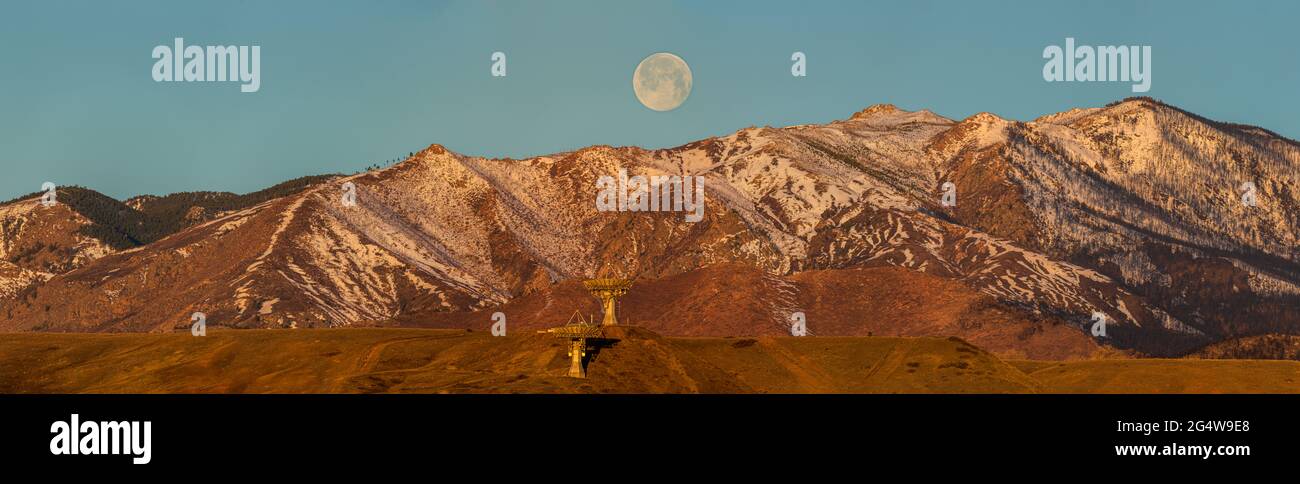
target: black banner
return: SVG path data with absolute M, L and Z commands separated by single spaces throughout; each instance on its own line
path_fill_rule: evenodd
M 598 460 L 608 466 L 626 458 L 647 459 L 665 466 L 715 465 L 724 454 L 732 465 L 795 467 L 811 462 L 830 467 L 859 465 L 864 459 L 885 466 L 925 461 L 996 463 L 1029 460 L 1044 464 L 1197 468 L 1201 466 L 1230 467 L 1285 463 L 1296 451 L 1298 396 L 1024 395 L 869 395 L 781 396 L 340 395 L 8 395 L 0 396 L 0 414 L 5 420 L 2 460 L 6 468 L 113 468 L 127 475 L 188 468 L 220 458 L 222 469 L 301 467 L 411 469 L 432 465 L 558 464 L 567 458 L 617 456 Z M 135 442 L 122 442 L 120 431 L 133 430 Z

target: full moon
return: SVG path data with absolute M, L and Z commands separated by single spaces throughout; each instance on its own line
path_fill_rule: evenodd
M 689 97 L 692 87 L 692 74 L 688 65 L 682 58 L 670 53 L 663 52 L 650 55 L 641 61 L 635 70 L 632 81 L 634 91 L 639 101 L 648 108 L 657 111 L 670 111 L 680 106 Z

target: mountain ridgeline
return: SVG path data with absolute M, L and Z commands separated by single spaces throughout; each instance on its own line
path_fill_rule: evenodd
M 80 230 L 83 235 L 94 238 L 115 249 L 120 250 L 146 245 L 200 221 L 211 219 L 222 213 L 247 208 L 277 198 L 293 194 L 311 186 L 337 177 L 339 175 L 318 175 L 293 179 L 262 190 L 242 195 L 226 192 L 181 192 L 163 196 L 143 195 L 120 201 L 85 187 L 75 186 L 58 187 L 57 201 L 66 205 L 89 221 Z M 36 204 L 43 192 L 35 192 L 4 203 L 9 206 L 25 200 Z
M 1111 352 L 1177 357 L 1247 337 L 1300 334 L 1300 144 L 1261 128 L 1212 121 L 1148 98 L 1133 98 L 1098 108 L 1077 109 L 1021 123 L 984 112 L 961 120 L 879 104 L 829 124 L 752 128 L 667 149 L 599 146 L 520 160 L 470 157 L 434 145 L 393 166 L 352 176 L 304 178 L 250 195 L 195 193 L 115 201 L 86 190 L 60 190 L 66 208 L 40 206 L 32 197 L 0 206 L 4 227 L 0 331 L 173 331 L 187 329 L 191 312 L 205 312 L 209 324 L 241 329 L 394 325 L 483 329 L 500 310 L 514 332 L 561 323 L 573 313 L 598 311 L 578 280 L 613 275 L 637 279 L 620 317 L 671 336 L 744 336 L 788 334 L 793 313 L 804 313 L 810 335 L 958 336 L 1004 356 L 1066 359 Z M 649 177 L 691 175 L 705 182 L 703 220 L 687 221 L 678 213 L 597 211 L 596 180 L 622 172 Z M 356 186 L 354 205 L 339 200 L 344 183 Z M 948 185 L 956 203 L 942 203 Z

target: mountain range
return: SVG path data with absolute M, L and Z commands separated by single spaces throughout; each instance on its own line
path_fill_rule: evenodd
M 84 188 L 61 188 L 57 205 L 44 207 L 36 193 L 0 206 L 0 331 L 149 332 L 188 330 L 192 312 L 204 312 L 209 325 L 242 328 L 373 326 L 460 327 L 487 331 L 494 311 L 506 314 L 510 331 L 529 331 L 600 312 L 579 281 L 596 277 L 624 277 L 636 280 L 619 308 L 621 320 L 675 336 L 746 336 L 789 333 L 792 313 L 803 312 L 810 335 L 955 335 L 999 354 L 1029 358 L 1081 358 L 1109 352 L 1138 356 L 1181 356 L 1243 338 L 1300 333 L 1300 144 L 1262 128 L 1213 121 L 1149 98 L 1132 98 L 1103 107 L 1078 109 L 1021 122 L 982 112 L 960 121 L 882 103 L 828 124 L 750 128 L 668 149 L 599 146 L 525 159 L 492 159 L 459 154 L 435 144 L 392 166 L 349 176 L 307 177 L 249 195 L 216 193 L 134 197 L 122 203 Z M 695 175 L 706 181 L 704 220 L 692 223 L 673 212 L 602 212 L 595 209 L 596 179 L 622 171 L 635 175 Z M 955 206 L 942 203 L 945 182 L 955 185 Z M 1094 333 L 1094 312 L 1105 315 L 1105 335 Z M 344 202 L 345 186 L 355 186 L 355 204 Z

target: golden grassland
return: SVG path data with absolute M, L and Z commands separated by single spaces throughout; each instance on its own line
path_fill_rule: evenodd
M 567 343 L 538 333 L 501 337 L 459 330 L 401 329 L 211 330 L 204 338 L 184 334 L 78 334 L 22 333 L 0 334 L 0 393 L 709 393 L 1300 393 L 1300 362 L 1254 360 L 1114 359 L 1061 362 L 1020 360 L 1006 361 L 956 338 L 833 337 L 733 338 L 668 338 L 640 329 L 623 327 L 589 357 L 587 379 L 567 378 Z

